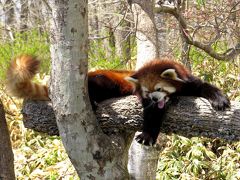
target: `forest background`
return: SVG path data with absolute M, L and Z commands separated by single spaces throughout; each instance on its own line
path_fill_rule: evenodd
M 49 73 L 50 63 L 49 20 L 51 16 L 51 10 L 47 1 L 19 0 L 1 0 L 0 9 L 1 18 L 0 31 L 0 55 L 1 99 L 4 104 L 15 157 L 15 171 L 17 179 L 78 179 L 76 174 L 68 159 L 59 137 L 45 135 L 24 128 L 21 119 L 21 101 L 8 96 L 4 86 L 4 82 L 6 70 L 12 57 L 24 53 L 38 55 L 42 60 L 41 71 L 35 80 L 45 84 Z M 197 137 L 189 139 L 181 136 L 174 135 L 169 137 L 166 147 L 160 154 L 158 170 L 158 179 L 240 179 L 240 142 L 228 142 L 217 139 L 210 139 Z M 134 20 L 134 12 L 126 1 L 116 1 L 112 0 L 106 1 L 101 0 L 97 1 L 89 1 L 89 40 L 90 44 L 89 59 L 89 69 L 134 69 L 137 55 L 136 44 L 136 30 L 138 26 L 138 22 Z M 178 22 L 171 14 L 162 13 L 155 17 L 157 22 L 161 25 L 158 31 L 161 44 L 161 57 L 166 57 L 178 60 L 190 67 L 193 73 L 201 78 L 222 88 L 231 100 L 240 101 L 240 64 L 239 55 L 233 58 L 217 60 L 202 50 L 188 44 Z M 179 5 L 182 14 L 188 24 L 192 37 L 204 44 L 209 44 L 216 52 L 221 53 L 239 44 L 240 38 L 239 17 L 240 6 L 238 1 L 232 0 L 190 1 L 184 0 Z

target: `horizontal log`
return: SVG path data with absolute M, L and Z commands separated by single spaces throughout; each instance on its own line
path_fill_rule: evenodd
M 212 138 L 219 138 L 227 140 L 240 140 L 240 102 L 231 101 L 231 109 L 227 109 L 226 111 L 215 111 L 207 100 L 203 98 L 187 97 L 177 97 L 167 111 L 161 131 L 167 134 L 174 133 L 187 137 L 200 136 Z M 121 98 L 110 99 L 99 104 L 96 114 L 97 120 L 104 131 L 134 131 L 141 130 L 143 121 L 142 114 L 142 106 L 136 96 L 129 96 Z M 55 118 L 51 104 L 51 102 L 37 101 L 25 101 L 22 112 L 23 114 L 25 127 L 38 131 L 47 133 L 50 135 L 58 135 L 58 131 Z

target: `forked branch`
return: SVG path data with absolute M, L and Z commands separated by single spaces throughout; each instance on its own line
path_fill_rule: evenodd
M 229 49 L 222 53 L 219 53 L 215 51 L 212 47 L 212 43 L 205 44 L 200 42 L 196 40 L 190 35 L 189 30 L 190 28 L 186 20 L 182 14 L 180 10 L 176 5 L 172 4 L 159 4 L 159 6 L 157 7 L 155 7 L 155 12 L 158 13 L 168 13 L 172 15 L 176 18 L 180 25 L 182 34 L 187 43 L 196 47 L 202 50 L 207 53 L 212 57 L 218 60 L 228 61 L 233 59 L 240 54 L 240 42 L 237 43 L 234 48 L 229 48 Z

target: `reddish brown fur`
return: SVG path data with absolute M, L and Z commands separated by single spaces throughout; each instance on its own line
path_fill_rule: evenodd
M 35 57 L 28 55 L 22 55 L 12 60 L 9 68 L 7 72 L 7 74 L 6 85 L 9 92 L 14 96 L 21 98 L 31 99 L 38 100 L 49 100 L 48 94 L 48 90 L 47 86 L 42 85 L 31 82 L 32 79 L 37 72 L 38 71 L 40 62 Z
M 136 139 L 139 143 L 147 145 L 151 145 L 155 143 L 161 127 L 163 118 L 166 112 L 167 107 L 170 105 L 171 101 L 167 101 L 170 103 L 162 106 L 162 100 L 156 102 L 157 98 L 153 99 L 152 96 L 146 96 L 141 87 L 145 86 L 147 90 L 151 91 L 155 93 L 153 88 L 156 83 L 167 83 L 173 86 L 175 91 L 171 91 L 174 93 L 168 94 L 170 100 L 175 96 L 190 96 L 203 97 L 209 100 L 213 108 L 220 110 L 230 107 L 230 102 L 228 98 L 222 93 L 220 89 L 208 83 L 203 81 L 197 77 L 193 76 L 184 66 L 176 62 L 167 60 L 160 60 L 156 59 L 146 64 L 135 73 L 128 79 L 136 85 L 135 92 L 137 94 L 139 94 L 141 100 L 144 108 L 143 115 L 144 122 L 143 123 L 143 132 L 136 137 Z M 161 88 L 159 91 L 163 91 Z M 159 107 L 159 102 L 161 106 Z M 165 88 L 169 86 L 165 86 Z
M 153 60 L 147 63 L 135 73 L 130 77 L 132 77 L 139 80 L 139 83 L 143 86 L 147 87 L 151 91 L 153 91 L 153 87 L 155 86 L 157 82 L 165 82 L 172 85 L 176 88 L 177 91 L 180 91 L 182 87 L 183 83 L 178 81 L 167 78 L 163 78 L 161 77 L 161 73 L 168 69 L 175 69 L 176 72 L 178 77 L 184 81 L 188 80 L 191 75 L 190 71 L 183 66 L 183 65 L 176 62 L 172 60 L 164 59 L 163 60 L 157 59 L 153 59 Z M 136 87 L 136 91 L 141 91 L 140 87 Z
M 21 98 L 39 100 L 49 100 L 48 91 L 48 87 L 40 84 L 37 84 L 31 81 L 34 76 L 37 72 L 39 67 L 39 61 L 34 57 L 27 55 L 22 55 L 12 60 L 10 66 L 8 70 L 7 75 L 6 85 L 9 92 L 14 96 Z M 133 71 L 115 70 L 96 70 L 88 73 L 88 78 L 90 82 L 94 87 L 91 89 L 93 89 L 90 93 L 90 100 L 98 102 L 98 96 L 106 95 L 106 97 L 103 97 L 102 100 L 107 99 L 111 97 L 116 97 L 131 94 L 133 90 L 132 84 L 127 81 L 124 78 L 133 74 Z M 114 87 L 117 87 L 117 93 L 114 92 Z
M 143 77 L 147 74 L 149 74 L 150 73 L 161 76 L 159 75 L 164 71 L 168 69 L 175 69 L 177 74 L 179 78 L 183 80 L 187 80 L 190 74 L 191 74 L 189 70 L 185 69 L 187 68 L 183 66 L 183 65 L 171 60 L 165 59 L 162 60 L 158 59 L 153 59 L 153 60 L 147 63 L 135 73 L 133 77 Z
M 97 71 L 89 72 L 88 75 L 89 78 L 99 76 L 105 76 L 109 81 L 113 82 L 118 85 L 120 86 L 120 90 L 123 95 L 130 92 L 132 93 L 133 92 L 133 88 L 132 84 L 124 79 L 126 77 L 131 76 L 134 72 L 135 71 L 119 70 L 95 70 Z M 96 81 L 99 81 L 99 83 L 101 83 L 100 80 L 96 79 Z

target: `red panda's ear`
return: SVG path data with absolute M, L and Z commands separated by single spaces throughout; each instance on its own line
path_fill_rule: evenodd
M 161 77 L 164 78 L 175 80 L 177 81 L 184 82 L 184 80 L 180 79 L 177 74 L 175 70 L 176 69 L 168 69 L 166 70 L 161 73 Z
M 132 76 L 128 76 L 128 77 L 123 78 L 130 83 L 132 84 L 133 88 L 133 92 L 136 93 L 137 88 L 138 90 L 139 84 L 139 80 L 136 78 Z
M 135 85 L 135 87 L 138 83 L 139 85 L 139 83 L 138 79 L 134 78 L 130 76 L 126 77 L 125 76 L 125 80 Z

